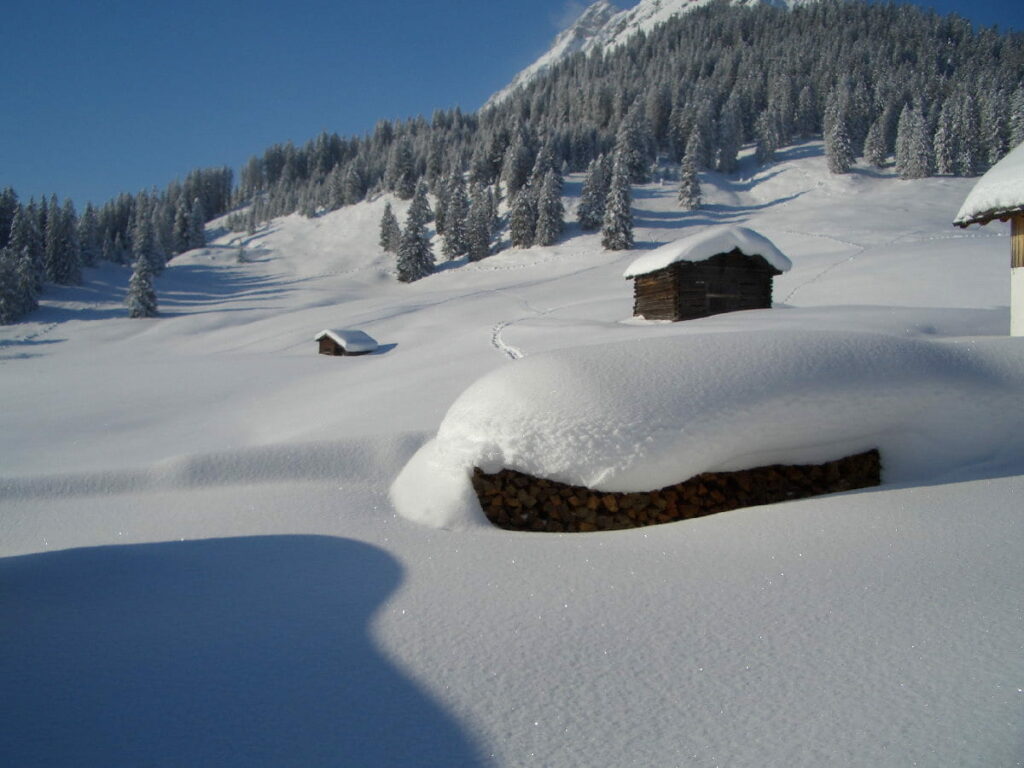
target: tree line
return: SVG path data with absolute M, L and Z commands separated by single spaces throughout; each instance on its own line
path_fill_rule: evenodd
M 47 283 L 72 286 L 82 283 L 82 268 L 94 266 L 101 261 L 133 265 L 133 276 L 128 295 L 129 313 L 133 316 L 150 316 L 156 312 L 156 300 L 151 281 L 174 255 L 204 245 L 204 224 L 229 210 L 233 200 L 233 172 L 227 168 L 192 170 L 183 182 L 173 181 L 164 191 L 143 191 L 135 195 L 122 194 L 97 208 L 88 203 L 79 216 L 71 199 L 60 200 L 53 194 L 48 200 L 21 202 L 13 188 L 0 190 L 0 323 L 12 323 L 37 307 L 37 298 Z
M 196 200 L 205 219 L 233 210 L 227 221 L 232 229 L 253 231 L 270 218 L 297 212 L 312 217 L 388 192 L 410 201 L 423 189 L 414 222 L 387 224 L 386 248 L 394 251 L 400 280 L 426 275 L 435 261 L 423 228 L 433 219 L 446 256 L 476 260 L 501 247 L 554 243 L 565 219 L 560 194 L 565 173 L 586 173 L 577 215 L 583 229 L 600 230 L 605 248 L 631 247 L 630 185 L 648 181 L 656 164 L 679 164 L 681 207 L 700 206 L 699 171 L 736 172 L 740 148 L 753 144 L 757 163 L 771 163 L 779 149 L 811 137 L 823 137 L 830 170 L 844 173 L 858 157 L 878 167 L 893 166 L 901 177 L 980 174 L 1024 139 L 1024 37 L 913 7 L 827 0 L 787 11 L 765 5 L 735 5 L 723 0 L 674 18 L 612 50 L 571 55 L 488 109 L 466 114 L 457 108 L 397 121 L 382 120 L 364 137 L 346 137 L 324 132 L 303 145 L 276 144 L 244 164 L 234 190 L 229 169 L 197 171 L 160 194 L 125 195 L 75 219 L 73 206 L 51 201 L 21 206 L 38 242 L 27 261 L 22 246 L 8 247 L 13 205 L 0 201 L 0 286 L 4 286 L 2 321 L 29 307 L 27 273 L 34 283 L 77 280 L 76 266 L 96 258 L 139 263 L 139 220 L 148 220 L 153 231 L 154 270 L 185 245 L 176 222 L 195 217 Z M 77 253 L 46 268 L 46 240 L 54 252 Z

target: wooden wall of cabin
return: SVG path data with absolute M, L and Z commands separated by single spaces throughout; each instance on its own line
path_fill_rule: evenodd
M 653 273 L 634 278 L 634 314 L 649 319 L 688 320 L 726 312 L 772 307 L 772 277 L 779 272 L 759 256 L 749 257 L 737 252 L 718 255 L 699 263 L 680 262 Z

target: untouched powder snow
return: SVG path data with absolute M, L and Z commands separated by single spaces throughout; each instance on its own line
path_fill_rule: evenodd
M 871 335 L 804 331 L 687 336 L 625 342 L 545 353 L 506 365 L 473 384 L 453 404 L 433 440 L 414 457 L 391 489 L 398 512 L 413 520 L 446 527 L 461 527 L 484 520 L 469 483 L 473 466 L 490 473 L 509 468 L 548 479 L 608 491 L 639 491 L 659 489 L 706 471 L 728 471 L 778 463 L 819 463 L 877 447 L 882 451 L 885 481 L 917 480 L 1023 447 L 1024 415 L 1014 406 L 1024 388 L 1024 363 L 1009 366 L 987 345 L 909 341 Z
M 1015 148 L 981 177 L 969 193 L 954 220 L 955 225 L 965 227 L 973 223 L 983 223 L 1009 213 L 1024 211 L 1024 142 Z
M 129 320 L 122 304 L 130 270 L 117 264 L 85 269 L 85 286 L 47 286 L 38 311 L 0 331 L 0 765 L 8 766 L 391 766 L 840 768 L 1015 766 L 1021 757 L 1024 665 L 1024 451 L 1013 449 L 1019 397 L 994 425 L 990 409 L 1020 382 L 1021 340 L 1007 338 L 1006 226 L 953 230 L 949 222 L 975 180 L 943 178 L 904 181 L 862 165 L 839 177 L 829 173 L 820 140 L 780 149 L 777 163 L 757 168 L 747 147 L 737 175 L 702 173 L 703 210 L 679 211 L 674 184 L 641 184 L 633 202 L 637 251 L 609 252 L 573 221 L 582 175 L 565 179 L 568 226 L 555 246 L 505 250 L 479 262 L 441 261 L 435 275 L 408 285 L 393 279 L 394 258 L 380 251 L 378 224 L 387 201 L 400 219 L 409 204 L 386 195 L 312 219 L 286 216 L 250 235 L 208 229 L 210 246 L 175 257 L 156 281 L 161 317 Z M 864 435 L 842 432 L 828 418 L 864 414 L 870 399 L 900 427 L 881 436 L 892 457 L 880 488 L 743 510 L 639 530 L 575 535 L 510 533 L 463 516 L 457 532 L 411 523 L 395 511 L 388 489 L 426 443 L 456 445 L 466 455 L 438 457 L 457 497 L 480 436 L 541 458 L 546 426 L 517 403 L 538 444 L 492 430 L 489 410 L 453 416 L 452 427 L 481 426 L 473 435 L 438 435 L 455 400 L 489 407 L 499 384 L 520 397 L 524 383 L 595 369 L 600 377 L 536 397 L 585 420 L 585 404 L 612 398 L 618 425 L 578 435 L 606 446 L 619 479 L 641 468 L 620 463 L 625 456 L 693 455 L 679 427 L 709 436 L 736 460 L 753 452 L 717 432 L 722 417 L 757 427 L 759 444 L 789 429 L 795 445 L 774 444 L 777 455 L 831 452 L 824 438 L 805 444 L 813 422 L 851 446 L 882 420 L 869 411 Z M 634 322 L 624 269 L 644 253 L 709 226 L 729 223 L 763 231 L 794 263 L 775 283 L 776 309 L 724 314 L 686 323 Z M 607 366 L 654 360 L 662 350 L 720 350 L 697 367 L 668 371 L 651 399 L 604 390 Z M 317 353 L 311 334 L 332 327 L 364 329 L 387 350 L 347 365 Z M 706 403 L 719 421 L 680 418 L 667 429 L 626 420 Z M 420 486 L 438 494 L 445 478 L 429 477 Z M 912 450 L 936 458 L 934 473 Z M 763 384 L 736 358 L 746 355 Z M 762 407 L 785 418 L 770 425 Z M 946 425 L 932 410 L 947 403 Z
M 656 271 L 680 261 L 696 262 L 707 259 L 717 254 L 728 253 L 737 248 L 747 256 L 760 255 L 772 266 L 780 272 L 788 272 L 793 264 L 768 238 L 748 228 L 722 225 L 708 228 L 701 232 L 672 242 L 655 249 L 631 264 L 623 274 L 626 279 Z

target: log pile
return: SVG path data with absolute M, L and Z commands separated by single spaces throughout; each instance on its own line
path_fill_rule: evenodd
M 486 516 L 496 526 L 510 530 L 562 532 L 581 532 L 630 528 L 678 521 L 743 507 L 761 505 L 879 485 L 881 468 L 879 451 L 870 451 L 817 465 L 775 465 L 734 472 L 704 473 L 678 484 L 648 492 L 622 493 L 604 492 L 543 479 L 507 469 L 491 475 L 475 468 L 472 482 Z

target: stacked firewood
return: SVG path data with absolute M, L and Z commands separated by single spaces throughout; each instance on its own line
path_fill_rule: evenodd
M 623 529 L 677 521 L 744 507 L 766 504 L 879 485 L 881 471 L 879 451 L 873 450 L 819 465 L 774 465 L 740 471 L 704 473 L 683 482 L 654 491 L 626 493 L 604 492 L 543 479 L 507 469 L 491 475 L 475 468 L 473 484 L 485 514 L 497 526 L 510 530 L 576 532 Z

